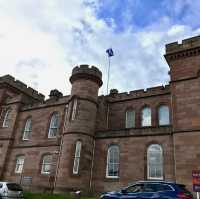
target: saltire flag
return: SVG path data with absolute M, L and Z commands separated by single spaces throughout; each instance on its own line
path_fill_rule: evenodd
M 115 56 L 114 55 L 112 48 L 110 48 L 106 50 L 106 53 L 108 54 L 108 58 L 109 57 Z

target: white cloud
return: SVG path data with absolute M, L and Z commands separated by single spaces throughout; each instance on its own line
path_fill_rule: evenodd
M 100 8 L 100 1 L 94 0 L 78 0 L 68 1 L 62 0 L 58 1 L 48 0 L 31 0 L 27 1 L 23 0 L 0 0 L 0 22 L 1 26 L 0 31 L 0 71 L 1 75 L 9 73 L 28 84 L 36 88 L 41 92 L 48 96 L 50 90 L 56 88 L 60 90 L 65 94 L 70 94 L 70 84 L 68 80 L 72 69 L 75 65 L 84 63 L 89 64 L 96 65 L 102 70 L 104 77 L 104 86 L 100 93 L 105 93 L 105 89 L 107 65 L 107 59 L 105 51 L 109 47 L 113 47 L 115 55 L 112 59 L 112 63 L 111 88 L 117 88 L 121 91 L 126 91 L 138 88 L 148 87 L 159 84 L 168 82 L 168 68 L 162 56 L 164 52 L 164 44 L 175 41 L 186 36 L 191 36 L 200 31 L 192 30 L 188 25 L 171 24 L 169 17 L 164 17 L 158 21 L 139 31 L 129 25 L 125 31 L 116 33 L 115 31 L 116 25 L 113 19 L 109 19 L 113 22 L 109 25 L 102 19 L 98 19 L 94 13 Z

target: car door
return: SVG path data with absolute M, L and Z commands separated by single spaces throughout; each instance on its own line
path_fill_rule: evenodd
M 167 199 L 174 198 L 176 194 L 175 193 L 175 189 L 174 191 L 173 187 L 168 184 L 163 183 L 158 185 L 157 184 L 157 189 L 160 199 Z
M 140 192 L 139 198 L 143 199 L 147 199 L 152 198 L 152 199 L 157 198 L 159 198 L 159 194 L 157 192 L 157 188 L 156 183 L 145 183 L 143 188 L 143 192 L 141 194 Z
M 138 199 L 140 194 L 141 193 L 142 193 L 144 185 L 145 184 L 139 183 L 137 184 L 135 184 L 130 186 L 124 190 L 122 195 L 121 198 L 124 199 Z

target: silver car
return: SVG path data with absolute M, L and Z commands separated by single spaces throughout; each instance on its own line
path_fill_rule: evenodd
M 16 183 L 8 182 L 0 182 L 0 199 L 21 199 L 25 198 L 23 196 L 23 191 L 20 185 Z

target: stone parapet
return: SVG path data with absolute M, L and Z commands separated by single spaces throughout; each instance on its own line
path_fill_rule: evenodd
M 166 45 L 166 54 L 169 54 L 182 51 L 187 50 L 193 48 L 195 48 L 200 47 L 200 36 L 195 36 L 197 37 L 193 37 L 188 39 L 182 40 L 182 43 L 179 44 L 178 42 L 174 42 Z
M 27 85 L 20 81 L 15 79 L 15 78 L 10 75 L 4 75 L 6 76 L 1 76 L 0 79 L 0 84 L 8 84 L 8 85 L 13 87 L 18 90 L 35 99 L 39 101 L 43 101 L 45 97 L 45 96 L 32 88 L 27 86 Z
M 153 96 L 158 95 L 169 94 L 170 92 L 170 85 L 166 85 L 164 86 L 160 86 L 148 88 L 145 91 L 144 89 L 136 90 L 128 92 L 118 93 L 116 89 L 115 90 L 115 92 L 113 92 L 114 89 L 112 89 L 108 97 L 111 101 L 114 100 L 127 100 L 135 98 L 140 98 Z
M 96 82 L 100 87 L 103 84 L 102 79 L 102 74 L 101 72 L 97 67 L 93 66 L 89 67 L 89 65 L 82 65 L 75 67 L 72 72 L 72 76 L 70 77 L 70 81 L 72 84 L 75 80 L 80 79 L 89 79 Z

